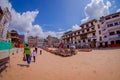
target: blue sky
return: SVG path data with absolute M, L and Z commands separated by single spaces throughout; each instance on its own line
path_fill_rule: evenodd
M 81 21 L 85 16 L 84 11 L 85 6 L 89 3 L 90 3 L 91 0 L 10 0 L 11 3 L 13 7 L 16 11 L 21 13 L 30 10 L 28 11 L 37 10 L 39 11 L 39 13 L 36 18 L 34 24 L 38 24 L 41 25 L 44 31 L 49 31 L 47 30 L 54 31 L 59 31 L 61 29 L 65 30 L 70 28 L 71 27 L 76 24 L 80 25 Z M 112 13 L 116 12 L 117 9 L 120 8 L 120 1 L 118 0 L 110 0 L 110 2 L 114 5 L 112 6 L 117 6 L 114 8 L 110 8 L 110 13 Z M 114 4 L 111 2 L 114 1 Z M 105 2 L 108 0 L 103 1 Z
M 30 34 L 39 35 L 46 34 L 46 35 L 50 34 L 56 36 L 63 33 L 61 32 L 64 32 L 73 29 L 80 29 L 78 28 L 81 23 L 85 22 L 94 18 L 98 18 L 102 16 L 109 15 L 107 14 L 115 13 L 117 10 L 120 11 L 120 0 L 2 0 L 0 2 L 5 8 L 5 5 L 10 8 L 12 15 L 12 19 L 11 23 L 10 28 L 16 29 L 19 31 L 17 32 L 24 33 L 24 34 L 28 31 L 33 32 Z M 27 28 L 31 28 L 31 30 L 29 29 Z M 2 4 L 3 3 L 5 4 Z M 30 26 L 32 27 L 29 27 Z
M 87 0 L 84 0 L 86 1 L 80 0 L 10 0 L 11 3 L 13 7 L 16 11 L 21 13 L 30 10 L 28 11 L 37 10 L 39 11 L 39 14 L 38 14 L 34 23 L 34 24 L 38 24 L 41 25 L 44 31 L 49 31 L 47 30 L 55 31 L 59 31 L 59 29 L 64 29 L 64 30 L 68 29 L 75 24 L 80 24 L 81 19 L 84 18 L 84 13 L 83 11 L 85 6 L 87 6 L 85 5 L 91 1 Z

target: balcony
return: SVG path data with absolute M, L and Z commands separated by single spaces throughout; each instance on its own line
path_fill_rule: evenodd
M 119 38 L 120 36 L 120 34 L 115 34 L 117 35 L 113 35 L 108 37 L 109 39 L 114 38 Z
M 119 17 L 113 18 L 110 19 L 105 21 L 102 25 L 103 26 L 107 25 L 105 24 L 107 23 L 115 20 L 120 19 L 120 15 Z
M 112 30 L 119 29 L 120 29 L 120 25 L 116 25 L 116 26 L 105 28 L 107 29 L 103 30 L 103 33 L 105 33 Z

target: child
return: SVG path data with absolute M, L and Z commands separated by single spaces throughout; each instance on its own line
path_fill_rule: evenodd
M 35 50 L 37 54 L 37 47 L 35 47 Z
M 42 54 L 42 50 L 40 50 L 40 56 Z
M 36 60 L 36 53 L 37 55 L 36 50 L 33 50 L 33 54 L 32 52 L 34 63 Z

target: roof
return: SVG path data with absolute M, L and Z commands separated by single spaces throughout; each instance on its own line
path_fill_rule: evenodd
M 96 19 L 92 19 L 92 20 L 86 22 L 80 25 L 81 26 L 85 25 L 91 22 L 98 21 Z
M 117 14 L 120 14 L 120 12 L 118 12 L 116 13 L 110 14 L 106 16 L 102 16 L 100 19 L 106 18 Z

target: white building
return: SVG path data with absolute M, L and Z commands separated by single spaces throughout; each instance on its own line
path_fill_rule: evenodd
M 99 47 L 102 43 L 102 35 L 100 23 L 98 20 L 94 19 L 89 21 L 85 23 L 84 22 L 81 26 L 80 24 L 81 29 L 79 30 L 66 33 L 62 36 L 62 39 L 65 45 L 67 45 L 68 48 L 70 45 L 75 45 L 77 47 L 93 47 L 91 48 Z
M 105 16 L 100 19 L 102 28 L 102 32 L 104 36 L 103 37 L 103 45 L 106 47 L 110 46 L 108 47 L 110 47 L 115 44 L 117 45 L 115 46 L 120 46 L 120 12 L 116 12 L 118 13 L 111 14 L 107 16 Z

